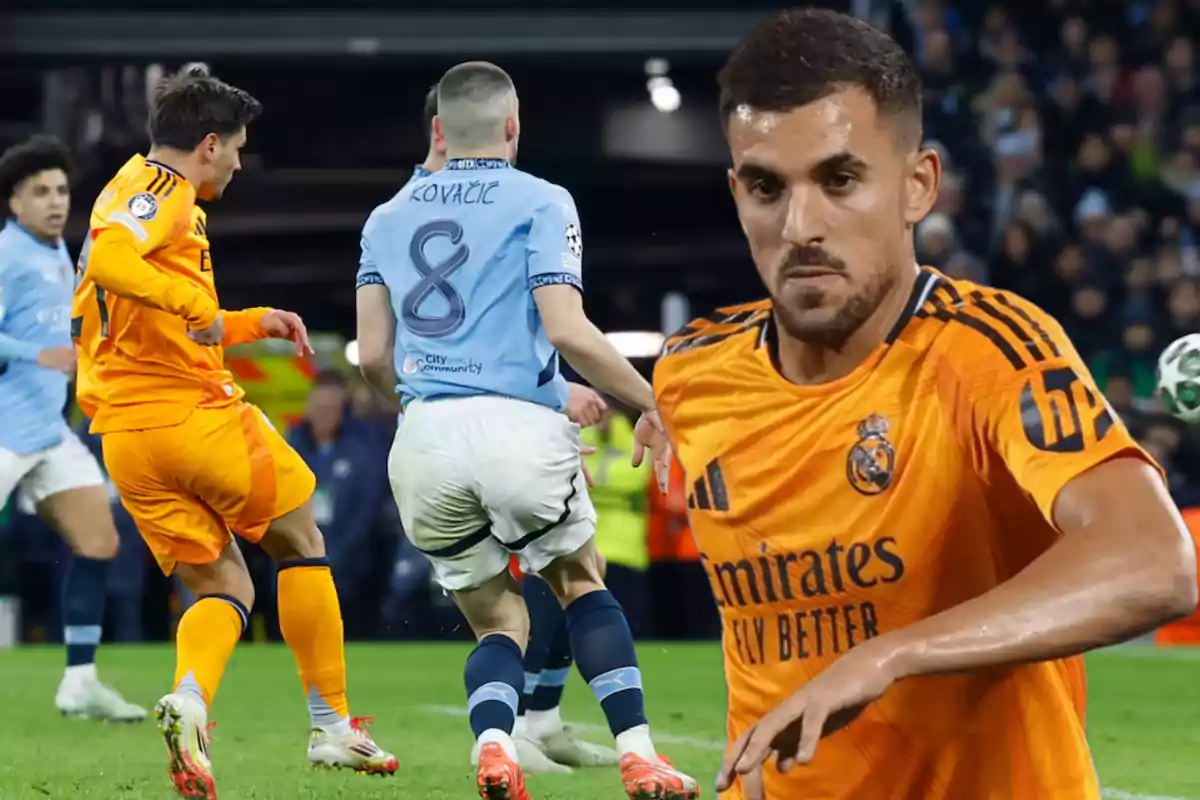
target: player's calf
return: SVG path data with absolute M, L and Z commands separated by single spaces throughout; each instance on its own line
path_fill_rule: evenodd
M 52 494 L 39 504 L 39 511 L 47 517 L 67 542 L 73 554 L 64 582 L 63 593 L 63 633 L 66 646 L 66 667 L 55 699 L 56 705 L 63 714 L 117 722 L 137 722 L 147 717 L 146 709 L 128 702 L 117 692 L 99 681 L 95 663 L 97 649 L 101 640 L 110 567 L 118 549 L 118 536 L 109 509 L 107 492 L 102 485 L 88 485 Z
M 540 572 L 565 605 L 572 649 L 578 669 L 603 709 L 621 757 L 621 768 L 627 794 L 633 799 L 696 797 L 697 785 L 694 779 L 676 770 L 656 752 L 645 713 L 642 680 L 632 636 L 622 608 L 603 584 L 594 541 L 590 541 L 574 553 L 557 559 Z
M 307 758 L 314 766 L 347 768 L 374 774 L 393 774 L 399 766 L 396 757 L 378 746 L 365 726 L 371 718 L 351 717 L 348 702 L 342 613 L 322 535 L 316 524 L 310 501 L 273 521 L 259 543 L 277 563 L 277 603 L 281 631 L 296 660 L 310 717 L 311 732 Z

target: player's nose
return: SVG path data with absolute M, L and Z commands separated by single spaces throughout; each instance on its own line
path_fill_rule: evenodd
M 812 193 L 798 188 L 790 193 L 786 209 L 786 216 L 784 221 L 783 236 L 789 242 L 799 245 L 807 245 L 816 244 L 823 240 L 826 230 L 826 225 L 821 215 L 819 198 L 813 197 Z

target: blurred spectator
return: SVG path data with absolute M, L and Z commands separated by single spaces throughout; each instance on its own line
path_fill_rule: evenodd
M 324 534 L 326 549 L 341 601 L 348 638 L 375 635 L 392 563 L 390 557 L 381 561 L 376 557 L 378 521 L 386 503 L 390 503 L 385 452 L 372 438 L 371 431 L 350 414 L 346 377 L 339 371 L 330 370 L 319 373 L 310 392 L 305 418 L 289 434 L 289 441 L 317 476 L 317 487 L 312 500 L 317 523 Z

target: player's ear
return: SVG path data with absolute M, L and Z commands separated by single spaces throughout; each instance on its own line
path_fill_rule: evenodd
M 519 128 L 516 116 L 510 116 L 505 118 L 505 137 L 507 143 L 517 139 L 519 132 Z
M 936 200 L 941 185 L 942 169 L 938 153 L 932 149 L 919 149 L 911 157 L 911 164 L 906 186 L 906 222 L 911 226 L 916 225 L 930 212 Z
M 729 189 L 736 203 L 736 191 L 737 181 L 734 169 L 731 167 L 727 169 L 727 180 Z
M 198 148 L 202 155 L 209 161 L 215 160 L 222 144 L 220 136 L 215 133 L 209 133 L 202 140 Z

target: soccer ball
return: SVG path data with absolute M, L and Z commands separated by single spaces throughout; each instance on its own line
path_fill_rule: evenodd
M 1177 418 L 1190 424 L 1200 423 L 1200 334 L 1190 334 L 1171 343 L 1160 356 L 1158 361 L 1157 384 L 1161 399 L 1168 412 Z

